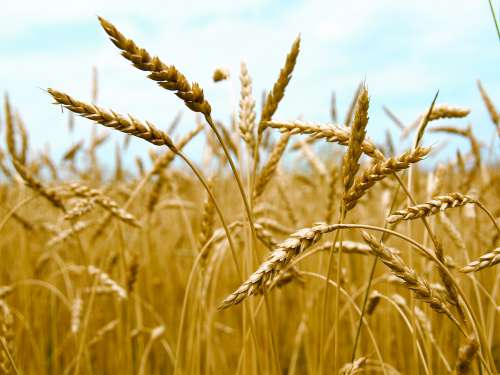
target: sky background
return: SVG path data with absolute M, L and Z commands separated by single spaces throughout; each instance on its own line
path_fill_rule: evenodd
M 194 117 L 176 96 L 158 87 L 121 57 L 98 24 L 96 14 L 110 20 L 124 34 L 168 64 L 175 64 L 190 80 L 199 82 L 212 106 L 214 117 L 228 124 L 231 112 L 237 110 L 239 95 L 239 65 L 244 60 L 253 79 L 254 96 L 260 109 L 261 92 L 272 87 L 294 38 L 300 33 L 302 38 L 301 53 L 285 96 L 274 118 L 292 120 L 300 116 L 309 121 L 329 122 L 331 90 L 336 92 L 340 120 L 344 117 L 358 83 L 365 79 L 371 98 L 368 131 L 369 137 L 381 142 L 388 127 L 397 138 L 400 132 L 382 111 L 382 105 L 388 106 L 407 125 L 428 107 L 436 91 L 440 90 L 438 102 L 471 108 L 472 112 L 466 120 L 444 122 L 464 126 L 471 122 L 478 137 L 488 144 L 494 131 L 477 89 L 476 80 L 480 78 L 498 108 L 500 104 L 500 49 L 487 0 L 355 1 L 221 1 L 104 1 L 88 0 L 83 2 L 3 0 L 0 15 L 0 89 L 9 94 L 12 103 L 26 122 L 34 149 L 50 148 L 52 155 L 59 156 L 75 141 L 88 134 L 92 126 L 88 120 L 80 119 L 76 122 L 76 133 L 67 132 L 67 118 L 42 89 L 52 87 L 85 101 L 90 101 L 92 68 L 96 66 L 99 73 L 99 105 L 155 123 L 165 129 L 179 110 L 184 112 L 178 136 L 194 126 Z M 215 67 L 226 67 L 231 73 L 231 81 L 214 84 L 211 79 Z M 134 138 L 128 151 L 128 158 L 146 151 L 151 145 Z M 102 158 L 114 160 L 114 142 L 122 141 L 122 135 L 113 133 L 113 138 L 100 154 Z M 442 157 L 452 156 L 457 148 L 468 151 L 468 143 L 452 139 Z M 199 159 L 203 142 L 199 139 L 187 150 L 193 158 Z M 424 143 L 435 144 L 436 137 L 428 136 Z M 500 14 L 500 0 L 492 1 Z

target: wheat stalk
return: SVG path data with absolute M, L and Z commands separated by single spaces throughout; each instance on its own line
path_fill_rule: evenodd
M 166 169 L 173 161 L 177 153 L 169 150 L 164 153 L 155 159 L 152 169 L 151 174 L 157 174 L 161 171 Z M 194 137 L 200 133 L 203 128 L 203 123 L 197 123 L 196 127 L 192 130 L 186 133 L 176 144 L 176 149 L 181 152 L 184 148 Z

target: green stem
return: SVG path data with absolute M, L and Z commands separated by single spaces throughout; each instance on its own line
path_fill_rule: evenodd
M 496 17 L 493 5 L 491 0 L 489 0 L 489 4 L 491 12 L 496 29 L 499 40 L 500 42 L 500 29 L 497 18 Z

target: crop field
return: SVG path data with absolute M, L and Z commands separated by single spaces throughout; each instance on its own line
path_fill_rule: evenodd
M 185 131 L 176 116 L 166 128 L 130 114 L 114 112 L 112 102 L 98 103 L 97 73 L 91 99 L 87 103 L 61 87 L 46 88 L 47 110 L 61 112 L 60 132 L 73 132 L 75 116 L 82 116 L 93 131 L 91 137 L 65 145 L 66 151 L 60 159 L 39 148 L 22 116 L 29 103 L 16 103 L 6 93 L 0 118 L 0 374 L 388 374 L 497 374 L 500 369 L 500 113 L 488 91 L 488 82 L 477 82 L 476 94 L 482 98 L 482 106 L 471 108 L 442 103 L 438 92 L 412 123 L 404 123 L 387 107 L 387 124 L 400 130 L 381 143 L 371 140 L 369 78 L 360 83 L 348 108 L 338 108 L 332 95 L 329 124 L 277 116 L 276 112 L 287 92 L 294 89 L 292 76 L 302 48 L 300 36 L 294 39 L 265 95 L 253 92 L 251 69 L 242 62 L 240 73 L 215 69 L 213 82 L 232 80 L 240 92 L 232 121 L 215 121 L 218 106 L 191 77 L 186 77 L 175 65 L 175 50 L 165 59 L 145 49 L 108 20 L 99 17 L 100 25 L 110 39 L 109 48 L 122 55 L 131 72 L 162 88 L 165 96 L 178 96 L 178 107 L 197 114 L 195 127 Z M 103 160 L 100 151 L 112 132 L 124 135 L 114 154 Z M 150 153 L 135 155 L 135 163 L 122 160 L 131 143 L 149 143 Z M 458 145 L 455 152 L 443 157 L 438 143 L 428 141 L 429 135 Z M 203 143 L 199 159 L 183 151 L 196 138 Z M 470 111 L 483 112 L 489 122 L 466 125 Z M 487 142 L 477 136 L 477 126 L 492 134 Z

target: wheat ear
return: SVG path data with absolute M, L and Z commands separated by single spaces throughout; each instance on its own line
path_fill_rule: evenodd
M 293 135 L 296 134 L 307 134 L 316 139 L 323 139 L 328 142 L 337 143 L 344 146 L 348 146 L 351 135 L 351 129 L 345 128 L 330 124 L 321 124 L 305 122 L 298 120 L 288 122 L 284 121 L 268 121 L 264 124 L 268 127 L 277 129 L 283 132 L 289 132 Z M 361 145 L 361 151 L 373 159 L 382 160 L 385 158 L 383 154 L 371 141 L 364 139 Z
M 273 86 L 272 90 L 267 95 L 264 103 L 259 124 L 258 132 L 259 140 L 261 139 L 264 128 L 264 122 L 271 120 L 272 117 L 276 111 L 278 106 L 284 95 L 287 86 L 291 78 L 300 49 L 300 34 L 295 40 L 286 58 L 285 64 L 280 71 L 278 79 Z
M 137 46 L 133 40 L 127 38 L 113 25 L 102 17 L 98 17 L 102 27 L 108 35 L 115 46 L 121 50 L 121 54 L 137 68 L 141 70 L 151 72 L 147 77 L 157 82 L 162 87 L 171 91 L 175 91 L 175 95 L 182 99 L 187 107 L 196 112 L 200 112 L 205 115 L 209 116 L 211 112 L 210 104 L 205 100 L 203 91 L 197 83 L 190 84 L 184 75 L 173 65 L 169 66 L 165 64 L 156 56 L 152 57 L 146 50 Z
M 453 316 L 447 306 L 445 301 L 438 297 L 438 295 L 434 289 L 422 278 L 418 275 L 415 270 L 407 266 L 401 258 L 393 251 L 377 241 L 374 237 L 364 231 L 362 234 L 364 239 L 370 247 L 375 256 L 379 256 L 380 260 L 390 269 L 392 273 L 403 281 L 404 285 L 408 287 L 415 294 L 417 298 L 428 304 L 436 311 L 440 313 L 444 313 L 455 321 Z
M 475 337 L 471 336 L 468 339 L 466 344 L 460 348 L 459 353 L 458 359 L 455 368 L 455 375 L 465 375 L 470 373 L 472 362 L 477 353 L 479 349 L 479 342 Z
M 342 170 L 344 189 L 346 193 L 351 187 L 354 182 L 354 179 L 360 166 L 359 162 L 362 152 L 362 146 L 366 133 L 366 127 L 368 123 L 368 118 L 369 98 L 367 89 L 363 86 L 359 94 L 357 102 L 356 110 L 352 126 L 351 135 L 349 141 L 347 150 L 343 158 L 343 166 Z
M 69 110 L 81 116 L 107 127 L 113 128 L 124 133 L 136 136 L 158 146 L 165 145 L 173 152 L 177 152 L 177 149 L 168 135 L 149 122 L 142 122 L 129 115 L 128 117 L 123 116 L 112 111 L 108 111 L 95 105 L 85 103 L 77 100 L 64 93 L 49 88 L 48 92 L 53 97 L 57 104 L 60 104 Z
M 405 209 L 393 212 L 390 216 L 386 218 L 386 221 L 392 224 L 405 220 L 410 220 L 433 215 L 441 211 L 454 207 L 459 207 L 469 203 L 476 203 L 476 200 L 469 196 L 456 192 L 455 192 L 444 195 L 437 196 L 428 202 L 409 207 Z
M 465 129 L 454 126 L 436 126 L 430 129 L 429 128 L 429 132 L 438 132 L 457 135 L 464 137 L 469 137 L 469 133 L 468 129 Z
M 367 357 L 361 357 L 350 363 L 346 363 L 339 371 L 339 375 L 352 375 L 357 374 L 363 372 L 363 368 L 366 364 L 368 359 Z
M 81 316 L 83 305 L 83 301 L 79 292 L 78 292 L 72 302 L 71 307 L 71 333 L 76 334 L 78 333 L 80 327 L 81 321 Z
M 500 116 L 493 102 L 484 88 L 481 82 L 478 79 L 477 83 L 482 99 L 485 105 L 490 116 L 491 120 L 495 125 L 500 134 Z
M 467 108 L 451 106 L 446 104 L 439 105 L 435 105 L 432 110 L 429 117 L 429 121 L 432 121 L 445 118 L 461 118 L 465 117 L 470 113 L 470 109 Z
M 298 255 L 306 250 L 320 240 L 323 234 L 333 231 L 338 227 L 334 225 L 319 224 L 309 228 L 305 228 L 294 233 L 286 240 L 280 243 L 270 254 L 265 262 L 261 264 L 257 270 L 235 291 L 224 299 L 224 301 L 220 304 L 219 309 L 223 309 L 241 303 L 246 297 L 262 293 L 273 281 L 276 275 Z
M 10 308 L 4 300 L 0 299 L 0 341 L 1 339 L 0 348 L 0 373 L 8 375 L 9 374 L 18 373 L 17 369 L 15 369 L 15 364 L 12 357 L 14 353 L 14 316 Z
M 69 220 L 67 221 L 73 220 L 82 216 L 89 212 L 95 207 L 95 203 L 96 203 L 94 198 L 87 199 L 85 198 L 86 199 L 81 199 L 76 202 L 66 213 L 64 216 L 64 220 Z
M 18 157 L 16 149 L 15 134 L 15 129 L 14 118 L 11 107 L 9 99 L 7 93 L 4 98 L 4 110 L 5 114 L 6 134 L 6 142 L 9 153 L 13 159 L 17 159 Z
M 265 188 L 273 176 L 278 166 L 280 160 L 285 150 L 288 143 L 290 137 L 290 133 L 283 133 L 275 146 L 272 151 L 266 164 L 262 168 L 262 169 L 257 177 L 254 190 L 254 200 L 263 194 Z
M 202 262 L 205 262 L 209 255 L 211 246 L 206 246 L 205 250 L 204 248 L 205 246 L 213 235 L 214 231 L 215 223 L 215 207 L 213 202 L 208 195 L 204 202 L 202 215 L 201 222 L 201 229 L 198 241 L 200 249 L 204 249 L 202 255 Z M 209 184 L 209 188 L 213 190 L 214 184 L 214 180 L 210 179 L 208 183 Z
M 13 163 L 18 173 L 22 177 L 26 184 L 28 186 L 37 192 L 44 197 L 57 208 L 64 210 L 64 205 L 61 199 L 60 195 L 53 190 L 48 188 L 43 184 L 34 176 L 28 170 L 25 166 L 20 163 L 17 159 L 12 159 Z
M 256 115 L 255 112 L 255 101 L 252 96 L 252 82 L 245 63 L 241 62 L 240 80 L 241 84 L 241 90 L 239 106 L 239 119 L 238 126 L 239 132 L 242 138 L 248 146 L 249 150 L 253 152 L 255 145 L 255 136 L 254 132 Z
M 88 221 L 79 221 L 75 223 L 70 228 L 63 230 L 59 232 L 48 241 L 47 242 L 47 247 L 51 247 L 63 242 L 69 238 L 70 236 L 75 235 L 80 232 L 87 228 L 92 224 Z
M 115 216 L 126 223 L 136 227 L 141 227 L 141 225 L 134 216 L 119 206 L 118 203 L 113 200 L 105 195 L 100 191 L 77 183 L 73 183 L 64 187 L 71 193 L 77 196 L 93 200 L 99 205 L 103 208 L 108 211 Z
M 357 177 L 351 189 L 345 195 L 344 200 L 347 210 L 352 209 L 358 201 L 376 182 L 381 180 L 387 176 L 410 167 L 410 165 L 418 162 L 424 159 L 429 153 L 431 149 L 423 147 L 418 147 L 408 151 L 396 158 L 392 158 L 377 162 L 364 171 L 361 175 Z
M 401 134 L 402 139 L 406 138 L 411 132 L 419 127 L 427 116 L 427 122 L 445 118 L 461 118 L 465 117 L 470 113 L 470 109 L 466 108 L 452 106 L 445 104 L 439 105 L 433 105 L 430 113 L 427 111 L 419 116 L 417 120 L 412 124 L 406 127 Z
M 493 250 L 483 255 L 478 259 L 471 262 L 467 264 L 467 265 L 460 269 L 461 272 L 466 273 L 474 272 L 479 271 L 497 264 L 500 263 L 500 247 L 498 247 Z

